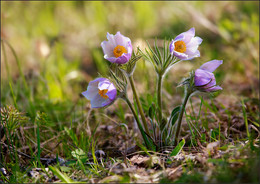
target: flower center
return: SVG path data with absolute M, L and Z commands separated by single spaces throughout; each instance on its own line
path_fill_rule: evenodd
M 105 99 L 109 98 L 108 97 L 106 94 L 108 90 L 109 89 L 105 89 L 103 90 L 99 90 L 98 92 L 101 97 Z
M 113 52 L 115 57 L 117 58 L 121 56 L 123 53 L 127 53 L 127 51 L 125 47 L 120 45 L 119 45 L 115 47 Z
M 184 41 L 177 41 L 174 43 L 175 47 L 175 51 L 182 53 L 184 53 L 186 50 L 186 45 Z

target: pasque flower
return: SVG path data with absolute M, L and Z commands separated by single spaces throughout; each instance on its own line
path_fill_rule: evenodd
M 82 92 L 82 93 L 87 99 L 91 101 L 91 107 L 94 108 L 100 108 L 106 106 L 110 104 L 115 100 L 117 93 L 117 91 L 113 83 L 111 83 L 108 79 L 104 78 L 97 78 L 89 83 L 89 84 L 86 91 Z
M 114 35 L 107 33 L 107 37 L 108 41 L 103 41 L 101 44 L 104 54 L 104 58 L 112 63 L 123 64 L 129 61 L 131 57 L 132 53 L 132 47 L 131 40 L 127 37 L 123 36 L 120 32 L 118 32 Z
M 222 90 L 222 88 L 221 87 L 216 85 L 216 82 L 214 74 L 212 72 L 222 64 L 224 62 L 221 60 L 213 60 L 203 64 L 200 68 L 195 71 L 194 82 L 194 84 L 197 90 L 203 91 L 206 92 L 212 92 L 220 90 Z
M 199 53 L 198 46 L 202 43 L 202 39 L 199 37 L 195 36 L 195 28 L 191 28 L 191 29 L 178 35 L 170 44 L 170 50 L 171 54 L 182 60 L 189 60 L 194 58 L 195 57 L 199 57 L 200 55 L 200 51 Z

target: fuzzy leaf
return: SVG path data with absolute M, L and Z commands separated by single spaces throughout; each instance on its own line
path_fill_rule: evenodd
M 174 125 L 178 118 L 178 116 L 180 112 L 181 107 L 179 106 L 176 107 L 172 110 L 171 115 L 169 121 L 173 127 L 173 125 Z
M 149 107 L 148 114 L 151 119 L 153 119 L 155 115 L 155 105 L 153 102 L 152 105 Z
M 66 183 L 72 183 L 73 181 L 73 180 L 69 178 L 66 174 L 61 172 L 60 170 L 55 167 L 51 166 L 49 166 L 49 168 L 53 173 L 55 175 L 63 182 Z
M 174 149 L 171 153 L 170 156 L 177 156 L 182 149 L 185 144 L 185 139 L 182 139 L 181 143 L 180 141 L 179 143 Z

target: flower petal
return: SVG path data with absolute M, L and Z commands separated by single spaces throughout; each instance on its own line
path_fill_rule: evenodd
M 173 39 L 169 46 L 170 53 L 171 53 L 172 55 L 175 48 L 175 44 L 174 46 L 175 41 Z
M 121 64 L 123 64 L 129 61 L 131 57 L 131 54 L 129 53 L 125 53 L 123 54 L 121 55 L 123 56 L 118 57 L 116 63 Z
M 87 90 L 83 92 L 82 93 L 83 97 L 84 95 L 88 100 L 92 100 L 97 93 L 98 95 L 98 89 L 96 87 L 88 86 Z
M 107 55 L 109 57 L 114 57 L 113 51 L 114 49 L 115 48 L 113 44 L 110 43 L 112 42 L 104 41 L 101 43 L 101 46 L 105 55 Z
M 205 70 L 198 69 L 195 71 L 194 82 L 195 86 L 199 87 L 202 86 L 206 85 L 210 83 L 214 77 L 214 74 L 210 72 L 205 71 Z
M 131 58 L 132 52 L 132 45 L 130 40 L 127 44 L 127 48 L 126 46 L 128 53 L 126 53 L 130 55 L 130 56 L 129 60 Z
M 109 57 L 106 55 L 104 55 L 104 58 L 112 63 L 116 63 L 117 59 L 116 57 Z
M 200 69 L 210 72 L 212 72 L 217 68 L 223 63 L 223 60 L 213 60 L 211 61 L 210 61 L 206 63 L 203 64 L 200 68 Z
M 182 40 L 186 43 L 189 43 L 191 39 L 191 38 L 195 36 L 195 28 L 194 27 L 188 30 L 189 31 L 184 32 L 177 36 L 174 40 L 177 41 L 177 39 L 181 39 L 179 38 L 184 37 Z
M 132 53 L 132 47 L 131 40 L 123 35 L 118 31 L 116 34 L 117 35 L 114 35 L 107 33 L 107 37 L 108 41 L 103 41 L 101 44 L 104 54 L 104 58 L 109 61 L 113 63 L 123 64 L 129 61 L 131 57 Z M 117 45 L 123 46 L 127 51 L 127 53 L 122 54 L 119 58 L 115 57 L 114 52 L 115 47 L 119 46 Z
M 218 86 L 214 86 L 210 88 L 208 88 L 204 91 L 210 92 L 213 92 L 221 90 L 223 90 L 222 87 Z
M 185 37 L 184 33 L 179 34 L 178 37 L 177 35 L 173 41 L 175 42 L 178 41 L 183 40 Z
M 116 97 L 117 93 L 117 92 L 116 88 L 112 89 L 113 88 L 112 84 L 111 86 L 106 94 L 112 102 L 113 101 L 114 101 Z
M 115 41 L 116 41 L 116 45 L 120 45 L 125 47 L 126 49 L 129 45 L 129 41 L 131 46 L 131 40 L 127 37 L 124 36 L 118 31 L 114 37 Z
M 126 54 L 125 52 L 123 55 L 117 58 L 115 57 L 108 57 L 106 54 L 104 57 L 105 59 L 113 63 L 122 64 L 126 63 L 127 62 L 128 62 L 131 57 L 131 54 L 129 53 Z
M 184 53 L 176 52 L 174 49 L 172 53 L 172 54 L 182 60 L 187 60 L 188 59 L 188 55 Z
M 105 99 L 103 98 L 98 94 L 94 95 L 96 96 L 91 100 L 91 107 L 94 108 L 100 108 L 105 106 L 109 104 L 110 102 L 111 104 L 111 100 L 109 98 Z
M 99 82 L 105 80 L 105 78 L 98 78 L 90 82 L 89 83 L 89 84 L 86 91 L 82 92 L 82 95 L 86 97 L 88 100 L 92 100 L 92 99 L 98 92 L 98 86 Z
M 111 84 L 111 82 L 107 79 L 103 81 L 101 81 L 98 85 L 98 89 L 101 90 L 108 89 Z
M 188 59 L 185 60 L 190 60 L 196 57 L 200 57 L 200 51 L 198 50 L 196 50 L 195 53 L 185 52 L 188 56 Z
M 108 42 L 110 42 L 114 49 L 116 46 L 117 46 L 115 38 L 115 35 L 111 34 L 107 32 L 107 36 Z
M 190 41 L 186 46 L 186 50 L 187 48 L 186 54 L 187 52 L 194 53 L 195 53 L 198 48 L 198 47 L 202 42 L 203 40 L 199 37 L 193 37 L 193 39 L 192 37 Z
M 102 103 L 102 107 L 104 107 L 112 103 L 113 101 L 112 102 L 109 98 L 107 99 Z
M 211 88 L 212 87 L 216 85 L 216 81 L 214 76 L 209 83 L 202 87 L 205 89 Z
M 108 79 L 100 77 L 95 79 L 94 80 L 89 82 L 89 85 L 93 85 L 98 86 L 98 83 L 105 80 L 109 80 Z

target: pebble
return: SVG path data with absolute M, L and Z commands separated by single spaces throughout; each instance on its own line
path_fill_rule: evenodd
M 7 176 L 7 172 L 5 168 L 0 168 L 1 172 L 4 176 Z

